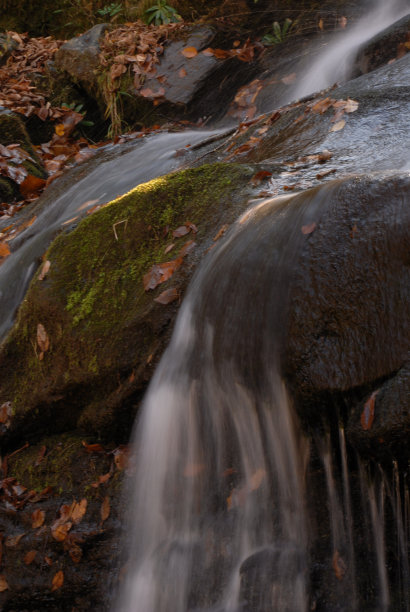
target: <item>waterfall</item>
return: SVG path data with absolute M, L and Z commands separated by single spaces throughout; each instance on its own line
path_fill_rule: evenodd
M 179 314 L 172 339 L 153 378 L 134 433 L 134 456 L 135 470 L 126 531 L 127 571 L 115 609 L 119 612 L 271 612 L 303 612 L 309 610 L 387 612 L 391 599 L 387 565 L 395 564 L 404 604 L 396 610 L 409 610 L 408 532 L 409 528 L 408 490 L 396 472 L 390 480 L 381 470 L 375 475 L 357 458 L 359 478 L 351 475 L 343 426 L 332 439 L 329 432 L 311 437 L 302 431 L 289 394 L 281 376 L 281 358 L 291 282 L 303 240 L 308 239 L 300 229 L 317 219 L 338 191 L 341 180 L 304 193 L 267 200 L 245 212 L 223 242 L 209 253 L 189 288 Z M 396 561 L 384 543 L 385 528 L 393 521 L 397 529 Z M 369 565 L 363 577 L 357 569 L 357 560 L 364 557 Z M 360 504 L 365 518 L 356 516 Z M 355 541 L 355 532 L 363 534 Z
M 319 54 L 316 60 L 305 71 L 303 78 L 299 79 L 289 98 L 295 100 L 313 92 L 322 90 L 336 83 L 341 83 L 347 80 L 350 76 L 355 57 L 360 47 L 374 36 L 389 26 L 409 12 L 409 3 L 405 0 L 373 0 L 371 4 L 373 9 L 368 12 L 351 27 L 334 38 Z

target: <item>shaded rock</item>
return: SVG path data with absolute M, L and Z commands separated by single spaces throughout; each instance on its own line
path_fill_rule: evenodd
M 408 363 L 377 389 L 355 407 L 349 419 L 347 427 L 347 434 L 351 443 L 362 453 L 390 458 L 399 456 L 403 453 L 408 456 L 409 452 L 408 443 L 410 432 L 410 368 Z
M 0 65 L 4 64 L 9 56 L 18 46 L 18 44 L 8 33 L 0 32 Z
M 410 236 L 409 229 L 410 215 L 407 203 L 410 191 L 409 177 L 404 174 L 393 176 L 355 177 L 333 185 L 328 204 L 317 214 L 315 230 L 308 234 L 302 250 L 290 295 L 291 307 L 289 315 L 285 370 L 297 395 L 304 397 L 305 402 L 320 392 L 331 391 L 344 391 L 367 384 L 392 374 L 404 365 L 410 346 L 410 329 L 408 313 L 410 298 L 410 272 L 409 268 Z
M 100 66 L 99 58 L 100 48 L 99 41 L 109 26 L 106 24 L 98 24 L 83 34 L 70 40 L 61 46 L 55 56 L 55 64 L 57 68 L 69 74 L 75 83 L 81 86 L 88 95 L 95 99 L 99 99 L 98 70 Z
M 46 279 L 40 282 L 35 278 L 18 317 L 18 322 L 4 346 L 1 361 L 5 384 L 2 388 L 2 397 L 13 397 L 14 416 L 5 436 L 32 435 L 37 431 L 63 431 L 80 424 L 85 429 L 114 437 L 127 437 L 135 411 L 135 404 L 150 378 L 154 365 L 166 342 L 177 308 L 177 301 L 165 306 L 153 301 L 165 288 L 175 287 L 181 296 L 200 256 L 212 243 L 212 239 L 222 224 L 231 222 L 247 203 L 243 190 L 253 172 L 248 167 L 216 165 L 181 172 L 142 185 L 83 221 L 74 232 L 59 237 L 45 256 L 52 262 Z M 171 280 L 152 291 L 144 291 L 143 278 L 153 264 L 178 260 Z M 195 224 L 199 233 L 173 239 L 168 232 L 187 222 Z M 190 239 L 197 243 L 196 251 L 185 256 L 180 251 Z M 19 380 L 22 371 L 26 371 L 24 389 Z M 117 419 L 116 408 L 121 405 L 122 417 Z M 172 252 L 164 253 L 170 243 L 175 243 Z
M 363 74 L 374 70 L 390 61 L 398 58 L 408 52 L 410 45 L 410 16 L 407 15 L 382 32 L 375 36 L 359 49 L 355 61 L 355 67 L 352 72 L 353 75 Z

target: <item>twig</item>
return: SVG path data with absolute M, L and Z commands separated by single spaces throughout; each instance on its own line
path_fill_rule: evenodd
M 129 219 L 125 219 L 120 221 L 119 221 L 114 224 L 112 226 L 115 238 L 118 242 L 118 237 L 115 227 L 120 224 L 125 223 L 124 232 L 124 234 L 127 226 L 128 220 Z

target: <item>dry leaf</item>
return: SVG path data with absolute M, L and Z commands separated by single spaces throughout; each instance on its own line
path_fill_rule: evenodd
M 375 410 L 375 402 L 377 394 L 379 391 L 378 389 L 371 394 L 370 398 L 366 401 L 360 420 L 363 430 L 370 430 L 374 420 Z
M 332 106 L 334 101 L 330 97 L 326 97 L 326 98 L 320 100 L 315 103 L 311 108 L 312 112 L 317 113 L 323 114 L 325 112 Z
M 341 120 L 334 124 L 330 130 L 330 132 L 334 132 L 339 131 L 343 129 L 346 123 L 346 121 L 345 120 Z
M 33 512 L 31 516 L 32 522 L 32 528 L 35 529 L 40 527 L 44 524 L 45 518 L 45 512 L 42 510 L 37 509 Z
M 345 105 L 344 109 L 346 113 L 350 113 L 354 112 L 358 109 L 359 103 L 356 101 L 348 98 Z
M 292 73 L 286 76 L 281 79 L 281 82 L 287 85 L 294 83 L 296 79 L 297 75 L 296 73 Z
M 37 551 L 35 550 L 29 550 L 24 557 L 24 563 L 28 565 L 30 565 L 34 560 L 37 554 Z
M 313 222 L 310 224 L 302 226 L 301 230 L 304 235 L 311 234 L 315 229 L 317 224 L 315 223 L 317 222 Z
M 173 288 L 170 288 L 164 291 L 153 300 L 156 302 L 165 305 L 169 304 L 178 299 L 179 299 L 179 293 L 177 289 Z
M 82 550 L 78 545 L 74 544 L 69 549 L 69 555 L 73 562 L 78 563 L 79 563 L 82 557 Z
M 48 260 L 46 260 L 43 265 L 40 273 L 38 277 L 38 280 L 43 281 L 51 267 L 51 262 Z
M 45 563 L 47 563 L 47 565 L 52 566 L 53 562 L 53 561 L 50 557 L 46 556 L 44 558 Z
M 198 50 L 194 47 L 185 47 L 181 52 L 183 56 L 187 58 L 191 58 L 195 57 L 198 53 Z
M 214 237 L 213 240 L 215 242 L 221 238 L 226 232 L 227 231 L 229 226 L 225 224 L 225 225 L 222 226 Z
M 201 53 L 206 56 L 213 56 L 214 54 L 214 50 L 211 48 L 207 48 L 203 50 L 202 49 Z
M 338 551 L 339 550 L 335 550 L 334 555 L 333 553 L 332 566 L 336 577 L 339 581 L 342 580 L 347 570 L 346 565 L 343 559 L 340 555 Z
M 54 576 L 52 582 L 52 589 L 50 590 L 54 591 L 59 589 L 63 586 L 64 582 L 64 574 L 62 570 L 59 570 Z
M 102 524 L 105 520 L 107 520 L 110 514 L 110 503 L 109 498 L 110 497 L 106 496 L 103 501 L 100 512 L 101 514 L 101 520 Z
M 164 253 L 165 254 L 169 253 L 174 247 L 175 245 L 175 243 L 171 243 L 173 244 L 168 245 L 165 250 Z
M 41 447 L 34 465 L 36 467 L 40 464 L 44 457 L 47 450 L 47 447 L 44 445 Z
M 86 512 L 87 506 L 87 501 L 84 497 L 79 503 L 75 502 L 72 509 L 71 513 L 71 517 L 74 523 L 77 524 L 81 521 L 84 516 Z
M 185 225 L 178 227 L 177 229 L 172 232 L 173 237 L 176 238 L 181 237 L 189 233 L 190 232 L 190 228 Z
M 72 524 L 73 523 L 69 522 L 62 524 L 58 521 L 51 526 L 51 530 L 53 538 L 58 541 L 61 542 L 65 540 L 69 531 L 71 530 Z
M 116 468 L 120 471 L 121 471 L 127 468 L 129 461 L 129 457 L 130 451 L 128 447 L 124 447 L 122 448 L 120 447 L 114 451 L 114 461 Z
M 9 254 L 10 256 L 10 250 L 8 246 L 5 242 L 0 242 L 0 258 L 6 258 Z
M 4 574 L 0 575 L 0 592 L 2 592 L 10 588 L 9 587 L 9 586 L 6 579 L 4 575 L 2 575 Z
M 160 284 L 164 282 L 170 278 L 173 274 L 181 265 L 183 261 L 183 256 L 181 256 L 176 259 L 169 262 L 165 262 L 161 264 L 154 264 L 150 269 L 147 274 L 143 275 L 143 282 L 145 291 L 152 290 L 156 288 Z
M 94 444 L 89 444 L 84 441 L 82 441 L 82 444 L 86 451 L 90 453 L 94 452 L 97 453 L 105 453 L 105 451 L 103 447 L 99 444 L 98 443 Z
M 24 533 L 14 536 L 10 536 L 5 539 L 5 543 L 6 547 L 10 548 L 14 548 L 17 547 L 21 539 L 24 537 L 25 533 Z
M 185 78 L 187 75 L 187 70 L 186 72 L 185 68 L 181 68 L 178 74 L 179 77 L 181 78 Z
M 262 181 L 272 176 L 272 173 L 268 171 L 259 171 L 253 176 L 251 180 L 251 184 L 255 186 L 259 185 Z
M 40 322 L 37 327 L 37 343 L 40 349 L 43 353 L 47 351 L 49 348 L 50 344 L 48 336 L 46 331 L 44 327 Z
M 324 28 L 323 19 L 320 19 L 318 23 L 318 27 L 322 32 Z

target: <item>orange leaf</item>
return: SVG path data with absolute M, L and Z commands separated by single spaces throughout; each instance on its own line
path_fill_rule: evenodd
M 191 58 L 195 57 L 198 53 L 198 50 L 194 47 L 186 47 L 180 52 L 187 58 Z
M 186 77 L 187 75 L 187 70 L 186 72 L 185 68 L 181 68 L 178 74 L 179 77 L 182 78 Z
M 180 258 L 184 257 L 194 248 L 196 244 L 194 240 L 187 241 L 180 251 L 180 255 L 179 253 Z
M 32 522 L 32 528 L 35 529 L 42 526 L 44 524 L 45 518 L 45 512 L 42 510 L 37 509 L 33 512 L 31 516 Z
M 32 551 L 28 551 L 24 557 L 24 562 L 25 564 L 30 565 L 33 561 L 35 558 L 37 554 L 37 551 L 35 550 L 30 550 Z
M 311 108 L 312 112 L 317 113 L 323 114 L 325 112 L 331 107 L 334 101 L 330 97 L 326 97 L 326 98 L 320 100 L 315 103 Z
M 155 302 L 165 305 L 171 303 L 179 298 L 179 293 L 177 289 L 173 288 L 169 288 L 161 293 L 160 295 L 155 298 L 154 299 Z
M 10 536 L 5 539 L 5 543 L 6 547 L 11 548 L 16 548 L 21 540 L 25 534 L 26 533 L 24 533 L 14 536 Z
M 84 441 L 82 441 L 82 445 L 85 447 L 86 451 L 90 453 L 94 452 L 99 453 L 104 453 L 105 451 L 103 447 L 99 444 L 89 444 Z
M 73 562 L 78 563 L 79 563 L 82 557 L 82 550 L 78 545 L 74 545 L 69 548 L 69 555 Z
M 49 338 L 46 331 L 44 327 L 40 322 L 37 327 L 37 343 L 39 347 L 42 352 L 46 352 L 49 348 L 50 345 Z
M 60 123 L 55 126 L 55 133 L 60 137 L 64 136 L 65 131 L 65 127 L 64 124 Z
M 110 503 L 109 498 L 110 497 L 106 496 L 103 501 L 100 512 L 101 512 L 101 522 L 104 522 L 109 517 L 110 513 Z
M 9 254 L 10 256 L 10 250 L 8 246 L 5 242 L 0 242 L 0 257 L 2 258 L 6 258 Z
M 54 591 L 59 589 L 63 586 L 64 582 L 64 575 L 63 571 L 59 570 L 54 576 L 52 582 L 52 589 L 50 590 Z
M 87 501 L 84 497 L 79 503 L 75 502 L 72 509 L 71 513 L 71 517 L 74 523 L 77 524 L 81 521 L 85 514 L 87 507 Z
M 201 53 L 206 56 L 213 56 L 214 54 L 214 50 L 211 48 L 207 48 L 203 50 L 202 49 Z
M 58 524 L 54 524 L 51 528 L 52 535 L 54 539 L 60 542 L 64 541 L 66 538 L 68 533 L 72 526 L 72 522 L 61 524 L 57 521 Z
M 252 177 L 251 182 L 252 185 L 258 185 L 265 179 L 273 175 L 272 174 L 272 173 L 268 171 L 259 171 Z
M 9 587 L 9 586 L 6 579 L 4 575 L 0 575 L 0 592 L 2 592 L 10 588 Z
M 43 189 L 46 183 L 46 180 L 35 176 L 30 174 L 28 174 L 24 181 L 20 184 L 19 188 L 21 193 L 23 197 L 27 197 L 31 195 L 36 194 Z
M 154 264 L 151 268 L 143 277 L 143 282 L 145 291 L 151 290 L 156 288 L 160 284 L 164 282 L 170 278 L 173 274 L 181 265 L 183 260 L 181 256 L 176 259 L 169 262 L 165 262 L 161 264 Z
M 370 397 L 366 402 L 360 419 L 362 428 L 365 430 L 369 430 L 372 426 L 374 420 L 375 408 L 375 404 L 376 396 L 379 390 L 377 390 L 372 393 Z
M 312 233 L 315 229 L 317 224 L 315 223 L 317 222 L 313 222 L 310 224 L 302 226 L 301 230 L 304 235 L 306 235 Z

